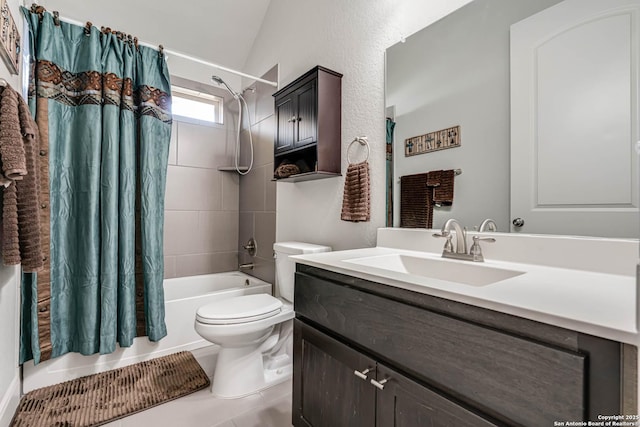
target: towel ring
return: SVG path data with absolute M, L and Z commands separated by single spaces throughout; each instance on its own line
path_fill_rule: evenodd
M 367 161 L 369 157 L 370 153 L 370 147 L 368 142 L 368 138 L 366 136 L 362 136 L 360 137 L 356 137 L 349 145 L 347 149 L 347 160 L 349 164 L 353 164 L 352 163 L 349 152 L 353 144 L 357 142 L 362 146 L 366 146 L 367 150 L 367 154 L 365 159 L 362 161 Z

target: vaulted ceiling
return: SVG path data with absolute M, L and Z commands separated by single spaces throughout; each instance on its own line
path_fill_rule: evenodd
M 163 44 L 165 48 L 201 58 L 224 66 L 242 70 L 271 0 L 180 0 L 176 1 L 162 0 L 42 0 L 37 2 L 49 11 L 57 10 L 61 17 L 83 22 L 90 21 L 97 26 L 104 26 L 137 36 L 140 40 L 153 44 Z

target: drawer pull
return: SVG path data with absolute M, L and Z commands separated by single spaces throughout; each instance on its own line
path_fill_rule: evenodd
M 370 372 L 370 369 L 366 369 L 361 372 L 356 370 L 354 370 L 354 374 L 360 378 L 366 381 L 367 379 L 367 373 Z
M 384 385 L 388 380 L 389 379 L 384 379 L 380 381 L 379 382 L 373 379 L 370 380 L 371 384 L 372 384 L 379 389 L 382 390 L 384 389 Z

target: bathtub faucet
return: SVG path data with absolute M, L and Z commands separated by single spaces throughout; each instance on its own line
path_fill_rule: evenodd
M 240 264 L 239 267 L 240 270 L 246 269 L 251 270 L 254 268 L 254 264 L 252 263 L 246 263 L 244 264 Z

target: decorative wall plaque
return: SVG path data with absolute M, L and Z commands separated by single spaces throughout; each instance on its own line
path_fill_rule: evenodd
M 12 74 L 18 74 L 20 59 L 20 35 L 14 20 L 11 14 L 6 0 L 1 0 L 0 5 L 0 55 L 4 61 L 7 67 Z
M 409 138 L 405 140 L 405 156 L 410 156 L 427 153 L 440 150 L 457 147 L 461 145 L 460 132 L 460 126 L 453 127 Z

